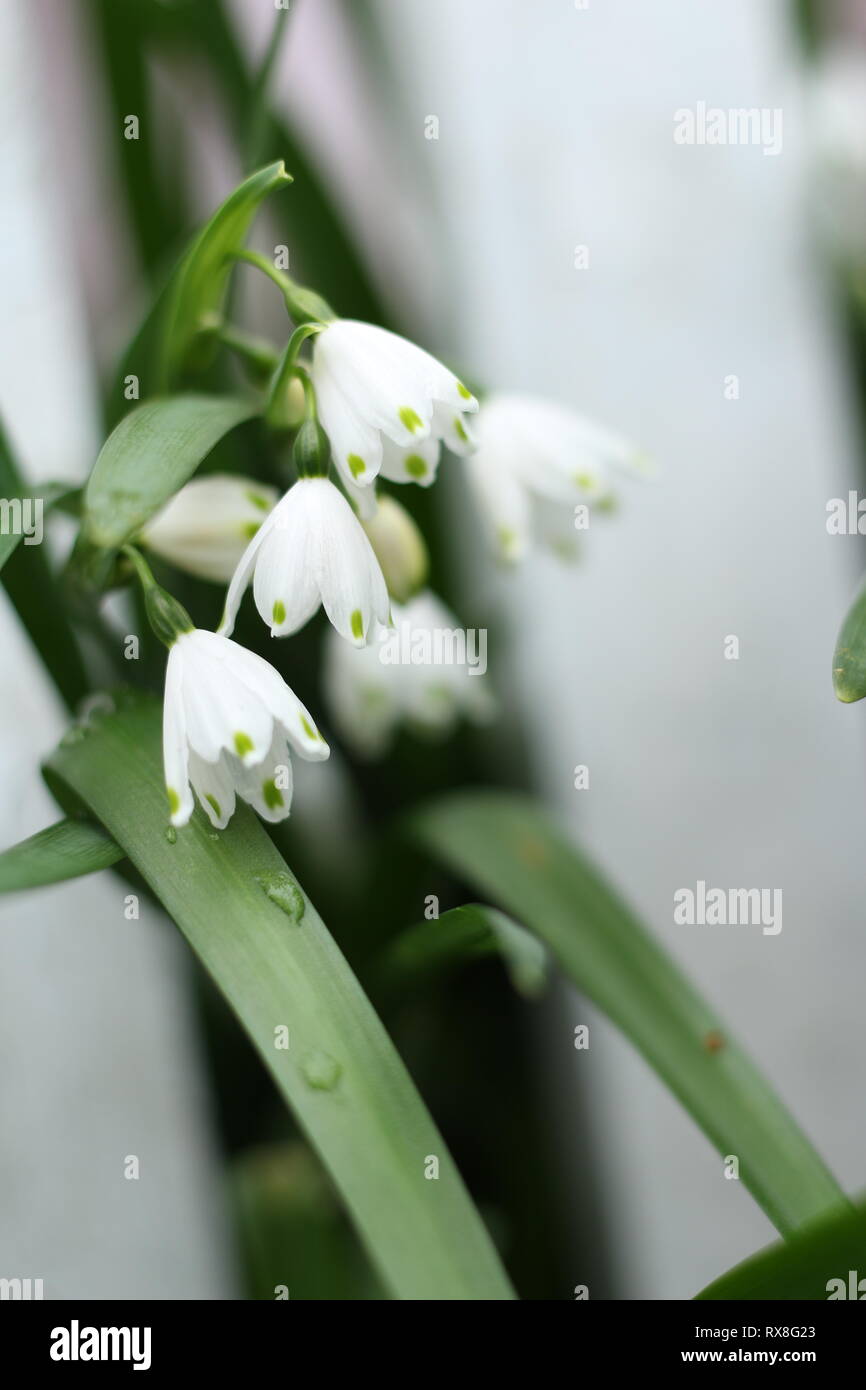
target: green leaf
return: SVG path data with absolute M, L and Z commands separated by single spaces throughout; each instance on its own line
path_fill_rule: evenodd
M 85 822 L 66 819 L 60 821 L 0 853 L 0 893 L 29 889 L 71 879 L 109 867 L 124 857 L 123 852 L 101 828 Z
M 528 799 L 507 794 L 471 792 L 444 799 L 413 816 L 412 827 L 426 847 L 456 872 L 506 908 L 548 944 L 563 970 L 628 1036 L 723 1155 L 738 1155 L 740 1177 L 783 1235 L 845 1204 L 847 1200 L 817 1153 L 748 1058 L 679 969 L 587 861 Z
M 23 537 L 20 526 L 17 534 L 0 535 L 0 567 L 3 573 L 3 585 L 29 637 L 67 706 L 72 709 L 90 688 L 86 669 L 71 623 L 65 597 L 52 572 L 44 544 L 18 546 Z M 70 495 L 72 489 L 62 484 L 28 488 L 18 468 L 4 432 L 0 427 L 0 493 L 11 504 L 17 497 L 43 498 L 43 513 Z
M 835 694 L 840 701 L 847 703 L 858 701 L 866 696 L 866 582 L 864 582 L 847 614 L 838 637 L 833 659 L 833 681 Z
M 147 401 L 128 413 L 110 434 L 98 457 L 84 493 L 84 536 L 90 544 L 110 549 L 119 548 L 142 528 L 149 519 L 190 477 L 223 436 L 257 412 L 253 403 L 229 397 L 185 394 Z
M 695 1296 L 699 1300 L 797 1300 L 826 1301 L 832 1291 L 837 1297 L 860 1299 L 860 1288 L 850 1289 L 848 1272 L 855 1271 L 854 1285 L 858 1285 L 861 1274 L 866 1279 L 866 1208 L 861 1207 L 835 1215 L 784 1241 L 768 1247 L 731 1269 Z M 842 1288 L 838 1283 L 828 1289 L 830 1280 L 842 1281 Z
M 245 805 L 238 808 L 227 830 L 217 834 L 200 811 L 177 833 L 166 834 L 166 804 L 161 765 L 160 708 L 151 700 L 132 700 L 127 708 L 93 721 L 84 739 L 59 747 L 45 771 L 64 803 L 72 795 L 88 806 L 147 881 L 234 1010 L 335 1183 L 386 1286 L 399 1298 L 421 1300 L 500 1300 L 513 1296 L 491 1243 L 446 1148 L 381 1023 L 331 936 L 259 822 Z M 439 1157 L 439 1181 L 424 1180 L 427 1155 Z M 289 1049 L 278 1047 L 280 1028 L 288 1028 Z
M 518 992 L 530 997 L 538 995 L 544 988 L 547 976 L 547 953 L 541 942 L 503 913 L 495 909 L 476 904 L 468 904 L 446 912 L 436 920 L 426 920 L 409 928 L 386 948 L 379 963 L 377 981 L 383 988 L 395 993 L 459 967 L 469 961 L 498 954 L 502 957 L 512 983 Z
M 208 363 L 215 349 L 214 328 L 220 319 L 223 299 L 232 265 L 230 255 L 241 248 L 262 201 L 274 190 L 292 182 L 281 159 L 254 173 L 236 188 L 205 225 L 184 257 L 175 275 L 165 311 L 162 362 L 162 386 L 167 389 L 187 367 L 199 369 Z

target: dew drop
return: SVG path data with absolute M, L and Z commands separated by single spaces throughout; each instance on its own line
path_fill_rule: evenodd
M 335 1088 L 342 1074 L 342 1066 L 331 1054 L 320 1050 L 314 1050 L 304 1054 L 301 1060 L 301 1070 L 305 1080 L 310 1087 L 317 1090 L 330 1091 Z
M 272 874 L 260 876 L 256 880 L 268 898 L 296 923 L 300 923 L 304 915 L 306 905 L 303 895 L 291 876 L 284 872 L 277 872 Z
M 169 844 L 175 844 L 177 839 L 177 833 L 176 828 L 172 826 L 168 826 L 165 831 L 165 838 Z

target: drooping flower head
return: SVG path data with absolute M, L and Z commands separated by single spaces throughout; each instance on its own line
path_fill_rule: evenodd
M 519 560 L 529 548 L 541 509 L 551 504 L 571 507 L 580 502 L 608 503 L 613 495 L 612 473 L 618 469 L 637 474 L 647 471 L 642 454 L 624 439 L 561 405 L 531 396 L 502 393 L 485 398 L 476 426 L 478 448 L 466 464 L 469 481 L 495 549 L 506 560 Z
M 474 447 L 466 416 L 478 410 L 477 400 L 456 376 L 429 354 L 402 337 L 381 328 L 354 320 L 334 319 L 315 338 L 311 373 L 321 423 L 330 440 L 335 464 L 348 486 L 368 487 L 379 474 L 396 483 L 415 482 L 427 487 L 435 478 L 441 439 L 457 454 L 466 454 Z
M 495 713 L 495 702 L 489 690 L 486 675 L 486 632 L 483 636 L 483 663 L 476 634 L 462 629 L 454 615 L 430 590 L 424 590 L 404 605 L 393 605 L 393 627 L 362 651 L 352 650 L 330 633 L 326 651 L 325 686 L 333 719 L 345 741 L 363 756 L 376 757 L 384 753 L 402 724 L 429 737 L 446 737 L 462 717 L 481 724 Z
M 166 673 L 163 726 L 164 765 L 172 826 L 185 826 L 194 810 L 193 790 L 215 828 L 224 828 L 233 814 L 237 795 L 250 804 L 266 821 L 277 822 L 288 816 L 293 792 L 289 744 L 306 760 L 324 760 L 330 753 L 307 710 L 272 666 L 260 657 L 223 636 L 199 628 L 180 633 L 170 647 Z
M 389 622 L 389 602 L 385 582 L 368 537 L 344 496 L 326 477 L 302 477 L 290 488 L 250 542 L 230 583 L 220 633 L 227 636 L 232 632 L 240 601 L 251 579 L 257 609 L 275 637 L 298 631 L 322 605 L 335 629 L 354 645 L 363 646 L 381 625 Z

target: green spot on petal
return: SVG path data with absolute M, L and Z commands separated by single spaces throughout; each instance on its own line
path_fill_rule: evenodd
M 276 600 L 273 605 L 272 615 L 275 625 L 280 625 L 286 620 L 286 611 L 285 604 L 280 600 Z
M 180 798 L 176 790 L 170 786 L 166 788 L 170 812 L 172 816 L 176 814 L 180 811 Z
M 454 430 L 460 440 L 464 443 L 468 443 L 468 436 L 466 430 L 460 417 L 456 416 L 454 419 Z
M 461 381 L 457 381 L 457 390 L 459 395 L 465 400 L 472 400 L 472 394 Z
M 579 487 L 585 491 L 594 491 L 597 485 L 597 480 L 592 474 L 585 472 L 579 472 L 574 475 L 575 481 Z
M 350 626 L 353 637 L 358 638 L 362 638 L 364 634 L 363 619 L 361 611 L 357 609 L 352 612 L 350 619 Z
M 249 735 L 244 732 L 240 731 L 234 734 L 234 745 L 237 755 L 242 758 L 247 754 L 254 751 L 254 745 Z
M 254 506 L 263 511 L 268 511 L 271 505 L 268 499 L 260 494 L 253 491 L 246 491 L 247 500 Z
M 412 408 L 408 406 L 399 407 L 398 414 L 400 419 L 404 426 L 414 434 L 423 429 L 423 422 L 417 412 Z
M 353 477 L 358 477 L 366 471 L 366 462 L 358 455 L 353 453 L 348 455 L 347 462 Z
M 249 540 L 256 535 L 260 528 L 261 523 L 253 521 L 241 523 L 241 533 L 245 539 Z
M 268 808 L 272 809 L 284 806 L 284 799 L 281 791 L 276 786 L 274 779 L 268 779 L 264 781 L 262 789 L 265 803 Z
M 304 715 L 300 715 L 300 720 L 303 731 L 308 738 L 317 741 L 321 741 L 321 736 L 317 730 L 313 727 L 308 719 Z
M 405 467 L 406 471 L 411 477 L 420 479 L 426 475 L 428 471 L 428 466 L 426 460 L 421 456 L 417 454 L 412 454 L 407 456 L 405 463 Z
M 212 809 L 217 817 L 217 818 L 221 818 L 221 809 L 219 804 L 215 797 L 211 794 L 206 794 L 205 799 Z

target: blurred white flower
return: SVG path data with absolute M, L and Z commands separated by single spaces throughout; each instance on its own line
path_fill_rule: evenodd
M 232 631 L 241 599 L 252 577 L 256 607 L 274 636 L 283 636 L 299 630 L 322 605 L 339 635 L 361 647 L 374 636 L 378 626 L 389 622 L 389 601 L 385 581 L 371 545 L 352 508 L 334 484 L 324 477 L 302 477 L 293 485 L 263 523 L 240 560 L 228 590 L 224 616 L 219 631 L 228 636 Z
M 393 605 L 393 627 L 364 650 L 352 650 L 329 633 L 325 657 L 325 689 L 334 722 L 347 744 L 364 757 L 378 757 L 386 751 L 401 723 L 427 735 L 446 737 L 462 716 L 478 724 L 490 720 L 497 708 L 486 679 L 486 634 L 461 629 L 453 613 L 428 589 L 403 606 Z
M 440 439 L 460 455 L 471 450 L 472 440 L 466 416 L 479 408 L 476 400 L 463 384 L 430 354 L 403 338 L 384 329 L 353 320 L 337 319 L 329 323 L 315 338 L 311 373 L 320 421 L 329 437 L 335 464 L 348 485 L 370 486 L 379 473 L 393 482 L 431 484 L 436 474 Z
M 166 673 L 163 724 L 164 767 L 172 826 L 186 825 L 194 808 L 192 789 L 215 827 L 225 828 L 235 809 L 236 794 L 249 803 L 265 819 L 274 823 L 288 817 L 293 790 L 288 742 L 307 760 L 327 759 L 329 750 L 308 712 L 274 668 L 257 655 L 222 636 L 199 628 L 180 633 L 170 647 Z
M 189 482 L 149 521 L 139 537 L 140 543 L 178 568 L 200 577 L 218 582 L 228 582 L 248 544 L 278 500 L 278 494 L 275 489 L 239 475 L 213 474 Z
M 422 534 L 410 514 L 390 496 L 382 496 L 372 517 L 362 523 L 381 568 L 389 593 L 398 603 L 405 603 L 421 588 L 426 579 L 428 567 L 428 553 Z
M 818 59 L 813 73 L 810 97 L 811 128 L 819 196 L 814 201 L 824 234 L 838 253 L 855 262 L 866 262 L 866 52 L 860 48 L 839 45 L 827 48 Z
M 551 512 L 550 504 L 573 507 L 579 502 L 609 505 L 614 496 L 610 469 L 621 468 L 636 474 L 649 472 L 643 456 L 628 442 L 568 408 L 546 400 L 524 395 L 501 393 L 485 399 L 476 423 L 477 450 L 465 464 L 472 489 L 496 551 L 506 560 L 519 560 L 526 552 L 535 535 L 540 514 Z

